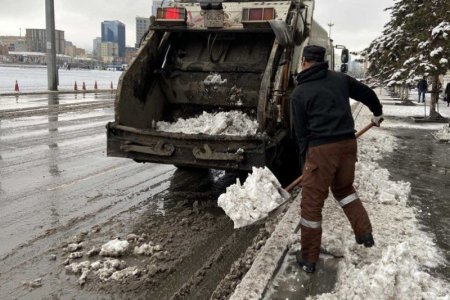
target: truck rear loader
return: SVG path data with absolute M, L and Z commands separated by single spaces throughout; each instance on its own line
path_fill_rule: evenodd
M 300 71 L 300 60 L 303 47 L 310 44 L 322 45 L 326 48 L 329 62 L 333 66 L 333 47 L 326 31 L 313 20 L 314 1 L 224 2 L 210 0 L 199 2 L 173 2 L 159 8 L 137 56 L 120 78 L 115 103 L 115 121 L 107 124 L 107 156 L 132 158 L 136 161 L 171 164 L 184 167 L 250 171 L 253 166 L 268 166 L 278 175 L 281 169 L 286 180 L 294 179 L 300 171 L 291 117 L 290 95 L 295 87 L 294 75 Z M 212 113 L 240 111 L 258 123 L 257 133 L 249 135 L 197 134 L 159 131 L 157 124 L 162 121 L 169 122 L 200 116 L 203 112 Z M 220 79 L 212 82 L 204 79 L 215 77 Z

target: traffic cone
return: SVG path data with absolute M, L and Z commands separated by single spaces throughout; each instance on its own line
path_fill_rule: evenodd
M 111 80 L 110 88 L 113 89 L 113 82 Z
M 20 91 L 19 88 L 18 82 L 16 79 L 15 84 L 15 92 L 19 92 Z
M 86 90 L 86 86 L 84 81 L 83 80 L 82 89 L 85 90 Z
M 95 81 L 94 88 L 96 91 L 98 88 L 97 81 Z
M 77 91 L 78 90 L 77 83 L 75 80 L 74 86 L 74 90 Z

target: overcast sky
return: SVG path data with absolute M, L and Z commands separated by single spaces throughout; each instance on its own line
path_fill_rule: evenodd
M 92 40 L 100 35 L 101 22 L 105 20 L 119 20 L 126 24 L 126 38 L 128 46 L 135 46 L 135 16 L 149 16 L 151 12 L 151 0 L 55 0 L 55 10 L 56 28 L 65 31 L 66 40 L 71 41 L 77 46 L 92 51 Z M 331 34 L 336 44 L 343 44 L 352 50 L 361 50 L 368 46 L 373 39 L 380 35 L 384 24 L 388 21 L 388 14 L 382 10 L 393 4 L 394 0 L 316 0 L 315 18 L 328 30 L 328 23 L 334 23 Z M 26 28 L 45 28 L 45 0 L 0 0 L 0 35 L 19 35 L 21 27 L 23 36 Z

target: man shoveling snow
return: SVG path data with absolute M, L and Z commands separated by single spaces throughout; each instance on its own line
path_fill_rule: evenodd
M 249 225 L 267 216 L 270 212 L 278 207 L 289 198 L 289 194 L 283 190 L 277 179 L 267 167 L 263 168 L 257 168 L 253 167 L 253 173 L 249 175 L 243 185 L 237 180 L 236 184 L 229 186 L 224 194 L 220 195 L 218 202 L 218 206 L 222 208 L 229 217 L 233 220 L 235 229 Z

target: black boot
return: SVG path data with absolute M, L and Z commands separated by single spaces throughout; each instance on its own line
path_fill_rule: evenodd
M 296 254 L 296 258 L 297 262 L 302 269 L 304 271 L 307 273 L 314 273 L 315 271 L 315 267 L 316 263 L 308 262 L 304 261 L 301 255 L 301 252 L 299 252 Z
M 354 237 L 356 238 L 357 245 L 358 244 L 364 244 L 365 247 L 371 247 L 375 245 L 372 233 L 369 233 L 364 235 Z

